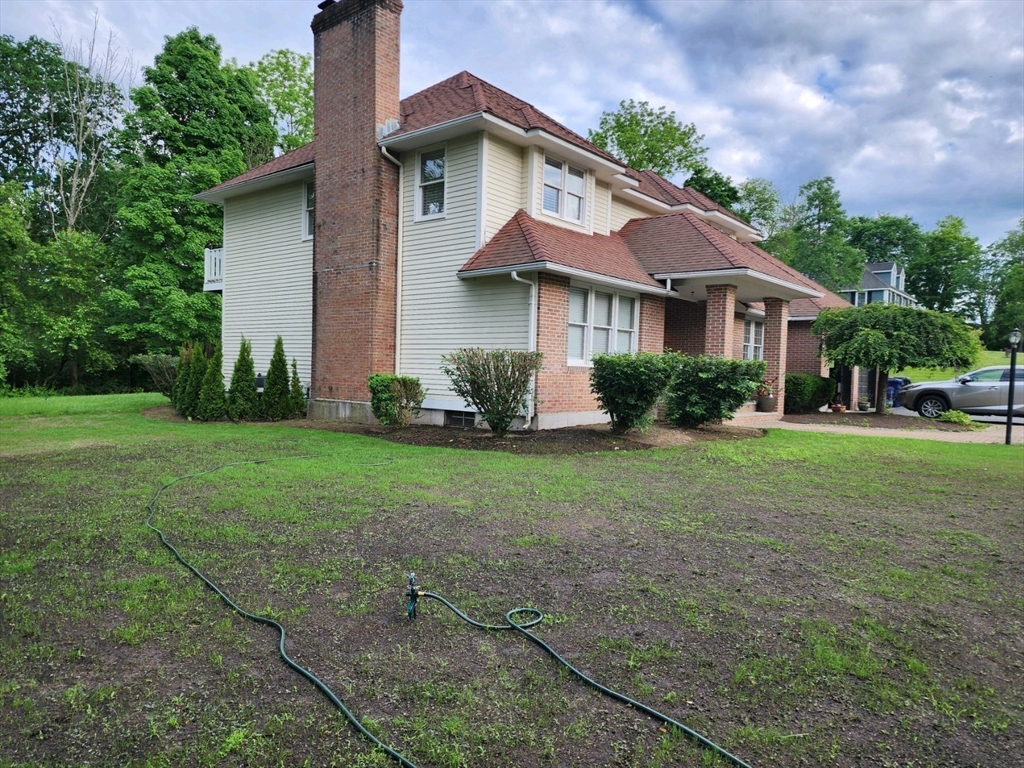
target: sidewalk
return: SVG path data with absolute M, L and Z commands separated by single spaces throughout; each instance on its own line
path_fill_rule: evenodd
M 798 424 L 781 421 L 778 414 L 754 413 L 739 413 L 728 423 L 737 426 L 788 429 L 792 430 L 885 437 L 896 437 L 960 443 L 1003 443 L 1005 439 L 1005 424 L 991 425 L 980 431 L 950 432 L 933 429 L 904 429 L 872 428 L 818 424 Z M 1024 443 L 1024 425 L 1015 424 L 1012 428 L 1011 442 L 1015 445 Z

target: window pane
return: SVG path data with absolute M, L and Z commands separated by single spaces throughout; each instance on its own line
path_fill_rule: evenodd
M 580 326 L 570 325 L 568 331 L 568 359 L 584 360 L 584 327 Z
M 752 341 L 752 322 L 748 320 L 744 322 L 744 335 L 743 340 L 745 345 L 749 345 Z
M 617 332 L 617 337 L 616 351 L 623 352 L 627 352 L 631 351 L 633 333 L 630 331 L 623 331 L 621 330 Z
M 580 289 L 570 289 L 569 304 L 569 321 L 573 323 L 587 323 L 587 318 L 586 306 L 587 302 L 587 291 Z
M 610 332 L 608 329 L 594 327 L 593 331 L 592 342 L 592 355 L 609 352 Z
M 308 237 L 313 236 L 315 229 L 315 216 L 314 211 L 308 210 L 306 213 L 307 218 L 306 225 L 306 236 Z
M 594 303 L 594 326 L 612 326 L 612 303 L 613 295 L 599 292 L 595 292 Z
M 753 323 L 754 337 L 754 343 L 757 347 L 763 345 L 763 324 L 758 322 Z
M 422 215 L 432 215 L 444 213 L 444 182 L 432 184 L 422 187 Z
M 555 213 L 559 213 L 560 190 L 547 186 L 544 187 L 543 206 L 544 210 Z
M 306 185 L 306 209 L 313 209 L 315 204 L 315 188 L 314 184 L 310 183 Z
M 421 154 L 421 183 L 427 183 L 444 179 L 445 153 L 443 149 Z
M 566 185 L 567 191 L 579 196 L 583 198 L 584 192 L 584 172 L 570 167 L 567 174 Z
M 748 343 L 744 343 L 743 346 L 742 358 L 746 360 L 753 359 L 752 346 Z
M 582 220 L 582 199 L 570 194 L 566 198 L 566 205 L 565 218 L 578 221 Z
M 635 299 L 623 297 L 620 296 L 618 306 L 618 329 L 634 329 L 634 307 Z
M 555 187 L 561 189 L 563 185 L 562 182 L 562 163 L 551 159 L 545 159 L 544 183 Z

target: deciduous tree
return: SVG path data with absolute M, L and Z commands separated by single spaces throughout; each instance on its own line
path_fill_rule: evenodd
M 863 253 L 847 243 L 848 220 L 833 178 L 826 177 L 808 182 L 800 188 L 796 218 L 788 248 L 775 254 L 792 266 L 833 291 L 859 284 L 865 262 Z
M 683 124 L 677 119 L 675 114 L 662 107 L 656 110 L 646 101 L 637 102 L 631 99 L 620 103 L 618 111 L 602 113 L 597 130 L 589 130 L 588 137 L 593 143 L 637 170 L 650 169 L 663 176 L 669 176 L 684 170 L 693 173 L 705 166 L 707 149 L 701 145 L 703 138 L 693 123 Z
M 259 96 L 271 111 L 273 122 L 278 134 L 276 145 L 283 152 L 289 152 L 313 140 L 313 82 L 312 57 L 308 54 L 300 54 L 287 49 L 271 51 L 249 67 L 255 72 Z
M 910 291 L 924 307 L 942 312 L 951 312 L 964 316 L 971 316 L 969 300 L 976 287 L 981 262 L 982 248 L 977 239 L 971 236 L 962 218 L 950 215 L 944 218 L 926 235 L 924 247 L 907 265 L 907 285 Z

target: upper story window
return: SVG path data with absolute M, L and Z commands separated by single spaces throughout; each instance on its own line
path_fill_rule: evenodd
M 416 217 L 419 220 L 444 217 L 445 211 L 446 152 L 443 148 L 420 153 L 417 161 Z
M 582 223 L 585 215 L 585 188 L 586 176 L 585 171 L 573 167 L 561 161 L 546 156 L 544 168 L 543 212 L 574 222 Z
M 567 358 L 570 364 L 586 364 L 597 354 L 616 352 L 629 352 L 637 350 L 637 298 L 594 289 L 572 287 L 569 293 L 568 344 Z
M 764 323 L 760 321 L 745 320 L 744 325 L 743 350 L 743 359 L 754 360 L 763 360 L 764 354 Z
M 315 229 L 315 183 L 311 181 L 305 183 L 304 187 L 303 202 L 303 239 L 312 239 Z

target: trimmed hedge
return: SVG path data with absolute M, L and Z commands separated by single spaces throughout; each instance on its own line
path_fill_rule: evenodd
M 542 353 L 503 349 L 486 350 L 477 348 L 457 350 L 450 354 L 442 356 L 442 371 L 452 380 L 452 390 L 468 404 L 482 414 L 492 431 L 500 437 L 506 434 L 513 420 L 526 409 L 533 377 L 540 370 L 542 363 Z
M 734 412 L 753 396 L 766 371 L 766 362 L 757 360 L 737 360 L 711 356 L 689 356 L 679 353 L 673 353 L 665 357 L 670 358 L 673 375 L 666 397 L 666 410 L 668 419 L 677 426 L 691 428 L 731 419 Z
M 419 414 L 420 408 L 425 397 L 425 393 L 417 377 L 400 376 L 389 374 L 374 374 L 369 377 L 368 386 L 371 396 L 371 408 L 375 417 L 384 425 L 406 426 Z
M 803 373 L 788 373 L 785 378 L 785 395 L 784 412 L 788 414 L 813 412 L 830 403 L 835 395 L 837 386 L 836 382 L 829 378 Z
M 621 434 L 633 428 L 646 429 L 653 423 L 653 410 L 671 378 L 673 370 L 671 357 L 647 352 L 603 354 L 595 356 L 590 374 L 591 388 L 603 410 L 610 415 L 613 434 Z

